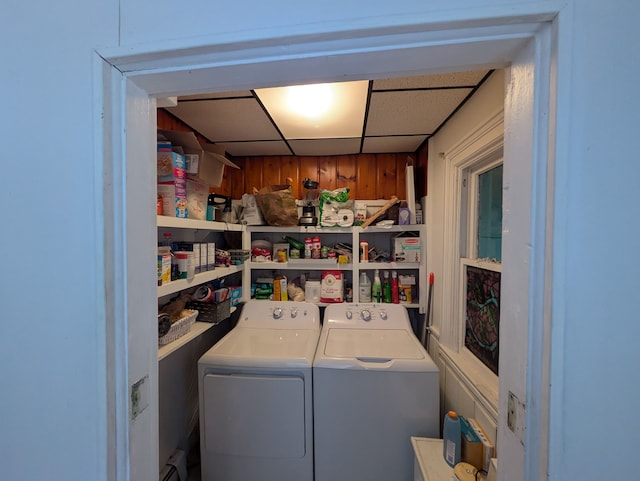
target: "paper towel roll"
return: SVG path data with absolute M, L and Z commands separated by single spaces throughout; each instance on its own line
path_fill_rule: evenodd
M 199 286 L 196 290 L 192 296 L 194 301 L 203 302 L 212 302 L 214 299 L 214 293 L 212 289 L 207 286 Z
M 337 225 L 341 227 L 345 227 L 353 225 L 354 219 L 354 211 L 347 209 L 340 209 L 338 212 L 338 218 Z

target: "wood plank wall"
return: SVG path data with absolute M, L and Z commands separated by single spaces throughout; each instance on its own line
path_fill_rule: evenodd
M 406 167 L 408 160 L 414 165 L 415 189 L 417 200 L 427 194 L 427 146 L 424 145 L 414 153 L 359 154 L 353 155 L 308 157 L 310 156 L 228 157 L 241 169 L 225 168 L 222 185 L 209 191 L 239 199 L 245 193 L 252 193 L 254 188 L 258 189 L 268 185 L 279 185 L 287 183 L 287 178 L 291 179 L 294 196 L 299 199 L 305 197 L 302 181 L 306 178 L 319 182 L 319 189 L 331 190 L 349 186 L 351 199 L 388 199 L 395 194 L 400 199 L 406 198 Z M 164 109 L 157 109 L 157 126 L 161 129 L 187 131 L 191 129 Z M 196 133 L 200 142 L 209 141 Z

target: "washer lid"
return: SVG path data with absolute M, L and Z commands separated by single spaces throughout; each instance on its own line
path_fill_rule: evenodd
M 319 331 L 304 329 L 260 329 L 236 327 L 202 356 L 201 361 L 216 365 L 249 365 L 258 366 L 265 365 L 290 366 L 294 365 L 305 366 L 311 366 L 319 336 Z
M 389 360 L 398 359 L 412 359 L 416 360 L 425 358 L 420 345 L 416 341 L 412 334 L 403 329 L 355 329 L 342 328 L 338 329 L 329 329 L 324 350 L 324 355 L 336 358 L 353 358 L 374 360 L 379 359 Z

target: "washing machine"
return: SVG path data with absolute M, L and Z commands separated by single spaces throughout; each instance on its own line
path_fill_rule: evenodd
M 413 332 L 406 309 L 401 304 L 345 303 L 326 307 L 313 366 L 315 468 L 315 481 L 411 481 L 413 477 L 413 454 L 410 436 L 439 438 L 439 370 Z
M 261 300 L 244 303 L 237 325 L 198 360 L 200 432 L 201 481 L 313 481 L 312 363 L 320 332 L 320 315 L 317 305 L 304 302 L 278 302 Z

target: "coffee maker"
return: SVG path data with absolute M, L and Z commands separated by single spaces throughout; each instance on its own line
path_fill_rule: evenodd
M 302 183 L 306 191 L 304 198 L 304 204 L 302 208 L 302 214 L 298 221 L 298 226 L 316 226 L 318 223 L 318 219 L 316 215 L 316 209 L 315 205 L 319 197 L 318 187 L 319 183 L 315 181 L 311 181 L 309 178 L 305 178 Z

